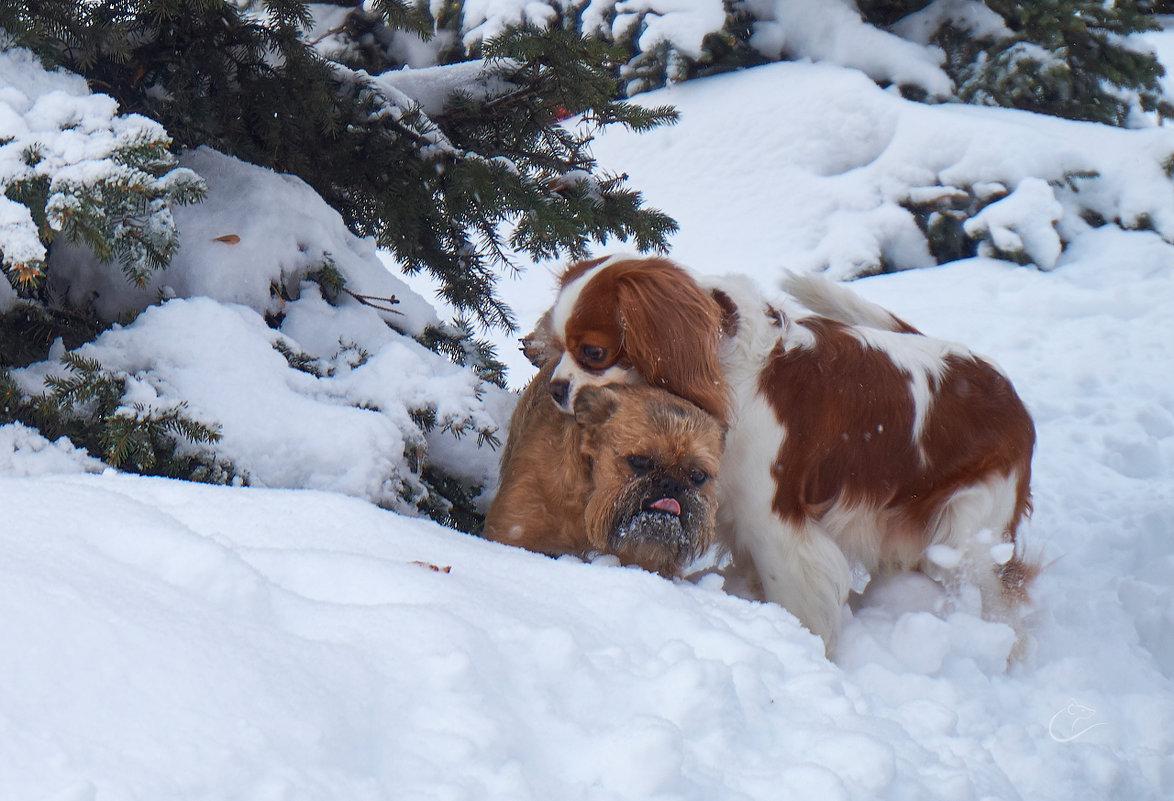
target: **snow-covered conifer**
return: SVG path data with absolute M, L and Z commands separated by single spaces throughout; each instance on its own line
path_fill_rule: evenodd
M 27 296 L 35 296 L 45 276 L 47 248 L 59 237 L 87 245 L 101 262 L 118 261 L 129 282 L 144 285 L 153 269 L 166 265 L 178 242 L 171 210 L 173 205 L 198 200 L 203 190 L 198 175 L 176 166 L 176 159 L 168 150 L 171 140 L 160 124 L 141 116 L 119 114 L 116 102 L 109 96 L 90 93 L 83 81 L 70 74 L 41 70 L 32 53 L 21 49 L 0 50 L 0 263 L 11 285 Z M 41 79 L 31 86 L 24 78 L 31 74 Z
M 860 0 L 861 9 L 875 22 L 891 21 L 891 30 L 909 39 L 941 47 L 946 55 L 945 68 L 956 85 L 956 96 L 964 102 L 1017 108 L 1056 116 L 1131 127 L 1147 124 L 1144 112 L 1158 112 L 1168 117 L 1174 108 L 1164 96 L 1159 81 L 1164 71 L 1151 49 L 1132 34 L 1157 28 L 1153 3 L 1142 0 L 1120 0 L 1109 4 L 1100 0 L 1047 0 L 1043 2 L 1017 3 L 1004 0 L 938 0 L 928 3 Z M 913 12 L 892 21 L 894 6 Z
M 615 69 L 625 93 L 633 94 L 699 76 L 769 61 L 811 59 L 859 69 L 882 85 L 897 87 L 909 97 L 1021 108 L 1058 116 L 1130 127 L 1147 123 L 1145 112 L 1171 112 L 1158 81 L 1163 71 L 1150 49 L 1133 34 L 1157 28 L 1155 15 L 1173 11 L 1171 4 L 1146 0 L 1045 0 L 1029 3 L 988 0 L 710 0 L 669 4 L 638 0 L 481 0 L 445 6 L 446 47 L 475 52 L 482 41 L 515 24 L 570 28 L 615 44 L 620 54 Z M 352 29 L 351 46 L 356 52 L 372 39 Z
M 403 2 L 376 2 L 369 11 L 317 25 L 308 3 L 297 0 L 234 2 L 44 0 L 0 15 L 0 27 L 47 59 L 75 71 L 119 101 L 123 109 L 159 120 L 181 148 L 207 145 L 244 160 L 301 177 L 340 212 L 354 233 L 371 236 L 395 253 L 407 271 L 427 270 L 440 280 L 444 297 L 470 319 L 484 325 L 510 327 L 513 316 L 494 292 L 498 275 L 519 265 L 518 252 L 537 257 L 584 255 L 589 242 L 632 238 L 640 249 L 663 248 L 674 224 L 666 215 L 645 206 L 620 175 L 601 171 L 587 149 L 591 133 L 571 133 L 555 126 L 568 114 L 582 114 L 599 125 L 652 126 L 673 120 L 671 109 L 648 110 L 618 102 L 606 45 L 570 30 L 502 29 L 482 42 L 475 62 L 443 66 L 440 59 L 467 60 L 464 49 L 443 47 L 452 37 L 423 42 L 438 25 Z M 345 46 L 347 24 L 368 24 L 363 48 Z M 432 70 L 401 69 L 423 64 Z M 331 7 L 314 7 L 329 17 Z

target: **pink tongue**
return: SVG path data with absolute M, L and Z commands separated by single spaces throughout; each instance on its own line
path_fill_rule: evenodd
M 650 505 L 651 509 L 668 513 L 673 515 L 680 516 L 681 512 L 681 507 L 677 500 L 670 498 L 663 498 Z

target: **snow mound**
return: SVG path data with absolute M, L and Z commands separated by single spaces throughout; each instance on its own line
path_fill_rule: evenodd
M 100 473 L 106 469 L 106 465 L 77 448 L 64 436 L 52 442 L 35 430 L 19 423 L 0 426 L 0 475 L 19 477 L 37 476 L 48 474 L 85 472 Z
M 1167 241 L 1174 240 L 1174 190 L 1166 169 L 1174 150 L 1174 130 L 1125 130 L 1008 110 L 945 104 L 927 107 L 884 91 L 860 74 L 822 64 L 783 63 L 691 82 L 640 97 L 639 102 L 675 104 L 682 116 L 681 125 L 638 135 L 608 130 L 594 144 L 600 163 L 623 163 L 650 203 L 675 217 L 681 225 L 673 253 L 702 271 L 772 273 L 783 265 L 801 271 L 824 270 L 839 278 L 933 264 L 923 226 L 912 209 L 926 191 L 971 190 L 977 195 L 992 183 L 1016 190 L 1014 217 L 1029 216 L 1032 231 L 1020 230 L 1028 255 L 1052 266 L 1058 242 L 1066 245 L 1090 229 L 1090 219 L 1157 231 Z M 1010 231 L 1006 224 L 974 222 L 974 231 Z M 738 264 L 730 263 L 730 252 L 741 253 Z M 747 264 L 762 253 L 768 260 Z
M 14 526 L 4 528 L 0 587 L 3 685 L 0 689 L 0 764 L 13 797 L 45 798 L 86 788 L 98 798 L 217 796 L 381 799 L 393 797 L 528 798 L 777 797 L 778 791 L 843 799 L 977 797 L 1009 789 L 1004 778 L 974 782 L 972 768 L 948 754 L 928 751 L 898 723 L 875 715 L 841 671 L 824 659 L 819 642 L 779 607 L 750 604 L 713 590 L 671 583 L 638 570 L 554 561 L 393 515 L 338 495 L 218 488 L 112 475 L 100 478 L 0 479 L 0 494 L 23 497 Z M 50 506 L 58 511 L 48 519 L 25 517 Z M 38 537 L 22 536 L 36 519 Z
M 293 305 L 292 330 L 306 327 L 309 347 L 324 347 L 330 373 L 321 375 L 294 369 L 274 344 L 295 352 L 303 352 L 303 344 L 270 328 L 256 310 L 203 298 L 177 299 L 148 309 L 131 325 L 112 329 L 76 351 L 127 378 L 127 400 L 162 410 L 186 401 L 190 417 L 220 424 L 222 439 L 211 448 L 257 486 L 327 489 L 363 498 L 386 507 L 411 512 L 425 491 L 407 458 L 429 451 L 425 431 L 414 415 L 429 412 L 440 429 L 463 428 L 497 430 L 508 413 L 508 401 L 498 389 L 493 407 L 484 402 L 486 389 L 472 372 L 451 363 L 362 314 L 339 314 L 310 289 Z M 486 447 L 483 455 L 469 448 L 452 466 L 455 474 L 481 486 L 491 483 L 496 475 L 496 454 Z M 42 390 L 45 377 L 62 371 L 59 362 L 49 361 L 11 372 L 31 395 Z
M 127 326 L 116 325 L 78 351 L 127 381 L 126 410 L 136 404 L 162 411 L 185 403 L 188 417 L 220 427 L 221 440 L 200 450 L 230 464 L 253 485 L 330 490 L 364 498 L 388 508 L 442 514 L 448 503 L 423 476 L 427 469 L 464 483 L 473 492 L 496 485 L 497 454 L 490 445 L 503 437 L 513 397 L 413 339 L 442 325 L 433 308 L 385 267 L 372 240 L 354 237 L 337 214 L 305 182 L 199 147 L 181 161 L 206 179 L 209 194 L 203 203 L 174 211 L 182 247 L 167 269 L 155 272 L 146 286 L 138 289 L 82 248 L 54 248 L 51 284 L 77 304 L 91 303 L 107 320 L 139 315 Z M 59 346 L 49 360 L 10 372 L 29 396 L 45 391 L 45 377 L 65 373 Z M 323 296 L 334 286 L 323 270 L 340 275 L 346 289 L 377 300 L 367 303 L 344 290 L 328 300 Z
M 383 315 L 390 324 L 413 335 L 440 323 L 429 304 L 387 271 L 376 254 L 374 240 L 357 238 L 348 230 L 340 215 L 301 179 L 243 162 L 202 146 L 186 154 L 180 163 L 203 177 L 209 189 L 204 202 L 173 210 L 180 237 L 180 249 L 167 269 L 155 272 L 146 287 L 132 287 L 118 271 L 95 263 L 89 251 L 79 248 L 55 248 L 51 272 L 55 288 L 67 291 L 73 303 L 92 301 L 103 318 L 114 319 L 139 312 L 162 298 L 208 297 L 226 303 L 244 304 L 266 315 L 284 312 L 288 296 L 297 297 L 306 275 L 330 266 L 339 271 L 350 289 L 365 295 L 396 299 L 393 312 Z M 344 295 L 342 304 L 356 302 Z

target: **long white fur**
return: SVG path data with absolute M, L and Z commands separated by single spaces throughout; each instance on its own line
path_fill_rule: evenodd
M 819 275 L 808 273 L 801 274 L 788 272 L 781 282 L 782 289 L 811 311 L 819 315 L 848 325 L 863 326 L 884 330 L 895 331 L 899 329 L 899 322 L 891 312 L 876 304 L 871 303 L 852 291 Z

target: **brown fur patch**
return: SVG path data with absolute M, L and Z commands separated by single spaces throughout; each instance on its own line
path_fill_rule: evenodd
M 914 533 L 921 540 L 907 544 L 918 551 L 928 545 L 929 523 L 956 492 L 992 476 L 1018 475 L 1016 506 L 1005 537 L 1011 541 L 1022 517 L 1030 511 L 1029 481 L 1035 426 L 1009 381 L 987 362 L 958 355 L 948 355 L 920 432 L 913 432 L 915 409 L 907 375 L 884 353 L 865 345 L 844 326 L 820 317 L 799 321 L 815 335 L 814 347 L 773 351 L 760 378 L 760 389 L 788 434 L 772 467 L 777 480 L 773 511 L 790 524 L 821 515 L 837 503 L 873 508 L 898 524 L 883 532 L 885 548 L 902 544 L 893 540 Z M 1003 572 L 1013 581 L 1011 565 Z

